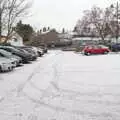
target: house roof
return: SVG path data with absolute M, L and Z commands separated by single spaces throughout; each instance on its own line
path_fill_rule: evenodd
M 9 37 L 10 38 L 14 36 L 23 38 L 15 31 L 13 31 Z
M 87 41 L 92 41 L 90 40 L 97 41 L 102 39 L 99 37 L 75 37 L 77 38 L 73 38 L 72 41 L 84 41 L 82 40 Z M 108 37 L 103 40 L 110 40 L 110 38 Z
M 101 39 L 102 38 L 94 37 L 95 38 L 89 37 L 79 37 L 71 39 L 74 41 L 78 41 L 82 40 L 80 41 L 85 40 L 83 41 L 88 41 L 91 40 L 89 41 L 93 40 L 96 41 Z

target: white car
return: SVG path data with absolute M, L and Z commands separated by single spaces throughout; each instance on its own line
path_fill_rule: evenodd
M 17 68 L 17 59 L 15 58 L 8 58 L 15 69 L 16 66 Z
M 13 65 L 14 65 L 14 67 L 18 66 L 22 64 L 22 59 L 20 57 L 13 55 L 13 54 L 2 49 L 0 49 L 0 56 L 3 57 L 7 58 L 11 60 Z
M 0 72 L 8 71 L 12 71 L 14 67 L 14 65 L 13 65 L 11 60 L 3 57 L 0 57 Z
M 14 69 L 17 65 L 17 59 L 15 58 L 9 58 L 5 57 L 0 54 L 0 61 L 2 56 L 2 59 L 6 59 L 10 61 L 10 63 L 13 65 Z

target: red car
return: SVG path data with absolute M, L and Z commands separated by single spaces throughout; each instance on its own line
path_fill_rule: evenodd
M 83 52 L 85 55 L 98 54 L 108 54 L 110 52 L 109 48 L 105 47 L 107 46 L 99 45 L 91 45 L 89 46 L 85 46 L 84 50 L 83 48 Z

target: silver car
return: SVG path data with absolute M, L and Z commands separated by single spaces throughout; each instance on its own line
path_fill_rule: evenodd
M 2 49 L 0 49 L 0 56 L 8 58 L 11 60 L 14 66 L 14 67 L 19 66 L 22 64 L 22 59 L 19 57 L 15 55 L 13 55 L 13 54 Z
M 14 66 L 11 61 L 12 60 L 2 57 L 0 57 L 0 72 L 8 71 L 12 71 L 14 67 Z

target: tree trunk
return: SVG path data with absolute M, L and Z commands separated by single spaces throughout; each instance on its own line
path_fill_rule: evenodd
M 102 34 L 101 36 L 102 40 L 104 45 L 105 45 L 105 38 Z

